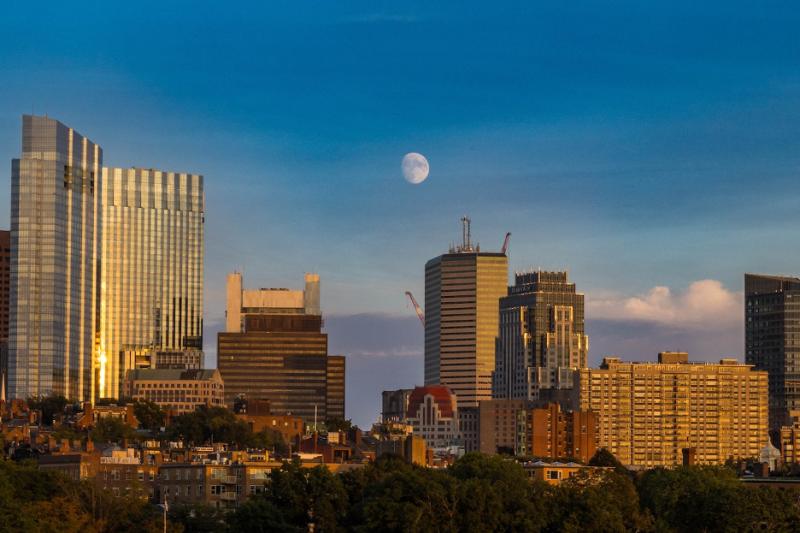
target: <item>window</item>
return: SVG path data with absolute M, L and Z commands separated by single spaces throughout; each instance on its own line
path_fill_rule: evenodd
M 561 472 L 557 470 L 548 470 L 547 473 L 547 479 L 553 480 L 557 480 L 561 479 Z

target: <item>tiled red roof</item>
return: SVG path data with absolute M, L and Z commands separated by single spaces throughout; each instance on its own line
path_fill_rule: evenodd
M 432 396 L 437 405 L 442 417 L 451 418 L 454 416 L 454 412 L 453 407 L 455 403 L 453 392 L 448 387 L 441 385 L 432 385 L 430 386 L 416 387 L 412 392 L 409 398 L 408 405 L 407 416 L 411 418 L 416 416 L 419 406 L 424 402 L 424 398 L 428 395 Z

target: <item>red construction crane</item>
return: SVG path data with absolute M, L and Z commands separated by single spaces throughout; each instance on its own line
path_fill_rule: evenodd
M 501 251 L 502 254 L 506 254 L 508 249 L 510 237 L 511 237 L 511 232 L 507 232 L 505 236 Z
M 413 295 L 409 290 L 404 293 L 407 295 L 415 309 L 417 315 L 423 327 L 425 326 L 425 319 L 423 310 L 418 303 Z

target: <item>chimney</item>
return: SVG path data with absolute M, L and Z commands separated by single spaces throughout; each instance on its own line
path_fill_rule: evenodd
M 92 440 L 91 439 L 87 439 L 86 446 L 86 452 L 91 453 L 95 452 L 94 451 L 94 444 Z
M 69 439 L 62 439 L 61 442 L 61 448 L 60 450 L 62 453 L 66 453 L 70 451 L 70 444 Z

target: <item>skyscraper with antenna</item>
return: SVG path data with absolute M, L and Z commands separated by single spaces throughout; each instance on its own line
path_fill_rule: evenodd
M 462 221 L 462 243 L 450 246 L 449 252 L 427 261 L 425 269 L 425 385 L 443 384 L 447 386 L 456 394 L 459 407 L 476 407 L 479 401 L 492 398 L 492 374 L 495 358 L 495 340 L 499 325 L 499 299 L 507 294 L 508 260 L 504 252 L 480 252 L 480 246 L 472 242 L 470 217 L 463 216 Z

